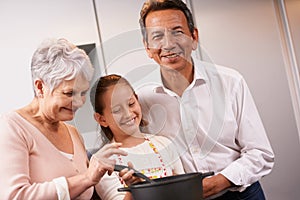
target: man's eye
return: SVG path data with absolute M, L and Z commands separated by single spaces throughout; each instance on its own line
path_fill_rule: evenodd
M 152 40 L 158 40 L 162 38 L 164 36 L 161 34 L 156 34 L 152 36 Z
M 172 35 L 177 36 L 184 34 L 183 33 L 183 31 L 179 30 L 174 30 L 173 32 L 172 30 Z

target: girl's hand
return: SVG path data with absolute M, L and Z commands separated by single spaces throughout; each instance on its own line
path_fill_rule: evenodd
M 129 186 L 134 183 L 140 182 L 144 179 L 142 179 L 133 175 L 134 174 L 134 170 L 132 170 L 134 167 L 132 163 L 130 162 L 128 162 L 128 167 L 131 168 L 130 170 L 127 168 L 124 169 L 119 172 L 119 175 L 123 180 L 126 184 L 128 186 Z

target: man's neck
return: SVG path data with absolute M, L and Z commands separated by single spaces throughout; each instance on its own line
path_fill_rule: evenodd
M 182 95 L 185 90 L 190 84 L 193 80 L 194 77 L 194 73 L 193 66 L 192 66 L 183 72 L 175 71 L 176 70 L 161 69 L 162 79 L 164 86 L 170 90 L 174 92 L 179 96 L 183 96 Z

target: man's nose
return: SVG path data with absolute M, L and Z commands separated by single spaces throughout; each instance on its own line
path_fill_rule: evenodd
M 174 48 L 175 43 L 174 36 L 168 31 L 166 31 L 162 40 L 162 48 L 165 49 L 171 50 L 170 49 Z

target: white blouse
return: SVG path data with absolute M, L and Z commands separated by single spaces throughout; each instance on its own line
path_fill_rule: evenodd
M 114 156 L 116 163 L 122 165 L 126 165 L 130 161 L 133 165 L 135 169 L 143 173 L 152 179 L 157 178 L 163 177 L 170 176 L 174 174 L 183 174 L 184 172 L 183 167 L 175 149 L 173 145 L 170 140 L 165 137 L 161 136 L 155 136 L 145 135 L 146 140 L 141 144 L 131 148 L 119 148 L 129 153 L 127 156 Z M 118 192 L 117 189 L 126 186 L 119 177 L 117 172 L 112 172 L 114 173 L 110 176 L 106 174 L 96 186 L 96 190 L 98 194 L 102 200 L 119 200 L 123 199 L 126 193 L 124 192 Z M 158 151 L 155 154 L 155 148 Z

